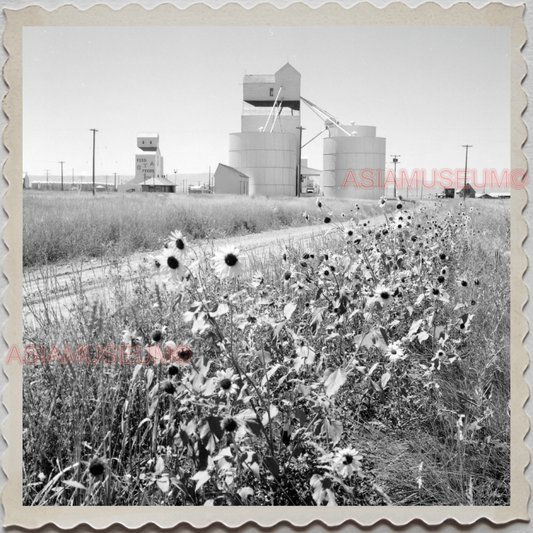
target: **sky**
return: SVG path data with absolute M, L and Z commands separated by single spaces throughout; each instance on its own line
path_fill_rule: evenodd
M 510 168 L 510 36 L 508 28 L 498 27 L 38 27 L 25 27 L 23 38 L 23 170 L 34 179 L 45 179 L 47 168 L 51 177 L 60 175 L 60 161 L 64 161 L 64 176 L 90 176 L 92 172 L 92 128 L 96 128 L 96 175 L 134 176 L 135 170 L 136 137 L 140 132 L 158 132 L 166 174 L 214 172 L 219 163 L 228 164 L 229 133 L 240 132 L 243 75 L 248 74 L 273 74 L 288 62 L 301 73 L 301 95 L 334 115 L 343 124 L 371 125 L 377 127 L 377 136 L 386 138 L 387 168 L 392 168 L 392 154 L 399 155 L 398 170 L 425 169 L 428 174 L 435 169 L 465 169 L 465 144 L 470 145 L 467 164 L 481 175 L 484 169 L 502 170 Z M 323 129 L 323 122 L 302 103 L 303 145 Z M 312 168 L 322 169 L 322 134 L 301 152 Z

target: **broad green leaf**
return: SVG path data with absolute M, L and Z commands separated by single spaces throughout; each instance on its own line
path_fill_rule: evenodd
M 162 492 L 166 493 L 169 491 L 170 487 L 170 483 L 168 475 L 166 476 L 161 477 L 161 478 L 156 480 L 157 485 Z
M 347 377 L 346 372 L 342 368 L 338 368 L 328 376 L 324 384 L 327 396 L 331 396 L 337 392 L 340 388 L 346 381 Z
M 164 466 L 164 461 L 162 457 L 160 456 L 158 456 L 156 462 L 156 463 L 154 471 L 156 475 L 162 474 L 165 464 Z
M 333 445 L 336 445 L 339 441 L 342 435 L 343 427 L 341 422 L 335 420 L 331 421 L 325 417 L 324 424 L 324 428 L 328 436 L 332 441 Z
M 384 389 L 385 389 L 391 377 L 391 375 L 389 372 L 385 372 L 381 377 L 381 388 Z
M 196 481 L 195 491 L 198 491 L 204 484 L 208 482 L 211 476 L 210 475 L 207 471 L 208 470 L 203 470 L 198 472 L 193 476 L 190 479 Z
M 283 312 L 286 319 L 289 321 L 297 307 L 296 303 L 292 302 L 291 302 L 287 304 L 286 305 Z
M 248 498 L 254 495 L 254 492 L 252 488 L 248 487 L 243 487 L 237 491 L 238 494 L 241 498 L 242 499 L 246 501 L 247 499 Z
M 429 338 L 429 334 L 425 331 L 421 331 L 417 336 L 419 342 L 421 343 Z
M 410 328 L 407 336 L 411 336 L 415 335 L 418 331 L 419 328 L 423 321 L 422 319 L 418 320 L 415 320 L 412 324 Z
M 306 365 L 311 365 L 314 363 L 315 357 L 315 353 L 314 349 L 308 346 L 302 346 L 296 348 L 296 352 L 298 356 L 304 359 Z
M 275 419 L 273 418 L 279 414 L 279 410 L 275 405 L 271 404 L 269 409 L 270 415 L 270 420 Z M 262 425 L 265 426 L 269 423 L 269 418 L 268 413 L 264 413 L 262 419 Z
M 208 379 L 202 387 L 202 395 L 205 396 L 210 396 L 214 394 L 216 387 L 217 382 L 215 378 L 213 376 L 212 378 Z
M 218 305 L 213 312 L 208 313 L 212 317 L 219 317 L 229 312 L 229 306 L 225 303 L 219 303 Z
M 306 414 L 302 409 L 298 408 L 297 407 L 294 411 L 295 416 L 297 417 L 299 421 L 301 426 L 305 426 L 304 425 L 307 419 L 307 415 Z

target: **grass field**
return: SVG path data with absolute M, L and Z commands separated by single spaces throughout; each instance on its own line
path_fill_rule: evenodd
M 124 279 L 109 278 L 119 304 L 112 313 L 105 304 L 88 306 L 81 295 L 69 318 L 30 332 L 24 340 L 35 360 L 40 355 L 43 364 L 25 364 L 23 398 L 23 502 L 27 505 L 508 505 L 510 501 L 510 204 L 456 201 L 427 202 L 415 211 L 389 204 L 375 212 L 384 214 L 380 228 L 367 228 L 358 214 L 332 216 L 332 232 L 312 243 L 271 250 L 268 259 L 250 257 L 244 269 L 232 249 L 208 262 L 194 261 L 194 236 L 183 226 L 178 228 L 190 236 L 181 250 L 176 236 L 162 252 L 161 268 L 143 269 L 131 295 L 121 297 Z M 149 242 L 162 243 L 177 226 L 171 223 L 162 233 L 153 232 Z M 149 222 L 158 218 L 144 198 L 131 200 L 147 208 Z M 194 356 L 187 362 L 188 352 L 175 349 L 176 344 L 189 346 Z M 145 219 L 140 208 L 125 220 Z M 293 201 L 267 203 L 281 210 Z M 320 219 L 331 210 L 326 205 L 319 212 Z M 248 210 L 257 205 L 251 199 L 244 204 Z M 169 202 L 167 214 L 178 208 Z
M 290 198 L 276 199 L 241 197 L 225 195 L 131 194 L 112 194 L 93 197 L 91 193 L 75 194 L 71 192 L 25 191 L 23 199 L 23 266 L 30 267 L 82 259 L 109 257 L 123 257 L 139 251 L 152 251 L 161 247 L 164 236 L 178 228 L 193 239 L 213 239 L 302 225 L 310 223 L 301 215 L 305 210 L 310 216 L 312 222 L 321 222 L 322 215 L 316 206 L 314 198 Z M 368 217 L 379 212 L 375 202 L 359 201 L 362 216 Z M 355 202 L 336 200 L 332 205 L 339 213 L 346 209 L 346 214 L 354 214 Z

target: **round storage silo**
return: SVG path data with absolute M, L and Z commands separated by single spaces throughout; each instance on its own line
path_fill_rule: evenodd
M 296 182 L 296 150 L 297 146 L 296 135 L 287 133 L 275 132 L 247 132 L 230 134 L 229 165 L 238 170 L 249 177 L 249 195 L 277 196 L 295 196 Z
M 361 199 L 377 199 L 384 194 L 386 145 L 385 138 L 376 137 L 376 128 L 372 126 L 350 125 L 342 125 L 329 127 L 329 137 L 324 139 L 323 150 L 323 163 L 322 190 L 325 196 L 330 197 Z

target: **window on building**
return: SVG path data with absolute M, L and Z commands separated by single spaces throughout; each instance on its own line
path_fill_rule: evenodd
M 270 88 L 270 96 L 274 96 L 274 89 L 272 88 Z

